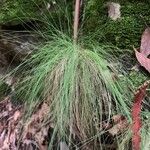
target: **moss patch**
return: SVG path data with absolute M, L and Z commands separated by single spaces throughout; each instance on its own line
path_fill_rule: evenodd
M 38 0 L 30 0 L 32 1 L 26 0 L 6 0 L 1 2 L 0 19 L 0 24 L 7 24 L 5 23 L 17 24 L 18 22 L 22 22 L 23 20 L 40 19 L 41 16 L 43 16 L 42 11 L 43 13 L 46 9 L 46 6 L 47 2 L 50 2 L 47 0 L 42 1 Z
M 105 42 L 103 43 L 109 42 L 122 49 L 132 49 L 133 45 L 136 47 L 139 47 L 141 35 L 146 26 L 150 24 L 150 10 L 149 8 L 150 4 L 146 1 L 121 1 L 117 1 L 120 3 L 121 7 L 121 19 L 116 20 L 118 21 L 113 21 L 107 17 L 107 10 L 103 2 L 99 2 L 96 0 L 95 3 L 91 1 L 91 2 L 87 8 L 88 9 L 88 13 L 87 14 L 88 18 L 85 25 L 86 29 L 85 32 L 89 31 L 89 35 L 91 32 L 95 32 L 94 38 L 100 42 Z M 95 10 L 94 12 L 93 14 L 93 10 Z
M 137 89 L 140 85 L 141 87 L 141 83 L 142 85 L 145 81 L 149 80 L 150 76 L 148 74 L 141 71 L 138 72 L 132 71 L 129 76 L 130 79 L 134 85 L 134 87 Z

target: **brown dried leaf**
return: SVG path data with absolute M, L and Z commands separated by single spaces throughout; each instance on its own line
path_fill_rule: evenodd
M 45 140 L 45 139 L 48 135 L 49 126 L 45 126 L 47 127 L 42 127 L 40 131 L 35 134 L 35 140 L 39 142 L 38 143 L 40 148 L 40 150 L 47 150 L 48 149 L 48 145 L 43 145 L 43 144 Z
M 21 113 L 18 109 L 17 112 L 16 110 L 13 117 L 14 121 L 16 121 L 21 117 Z
M 18 131 L 20 124 L 19 125 L 19 120 L 20 120 L 22 115 L 21 111 L 21 107 L 20 109 L 19 107 L 17 111 L 16 109 L 11 102 L 10 98 L 8 97 L 6 98 L 0 103 L 0 107 L 2 108 L 0 113 L 2 114 L 2 117 L 0 125 L 0 134 L 1 132 L 0 139 L 0 149 L 5 150 L 11 150 L 9 149 L 17 150 L 17 147 L 16 142 L 18 142 L 18 137 L 19 137 L 18 135 L 19 131 Z
M 121 8 L 120 4 L 112 2 L 108 2 L 107 4 L 108 8 L 108 15 L 111 19 L 115 21 L 121 17 L 121 13 L 120 8 Z
M 23 141 L 24 146 L 22 147 L 26 147 L 26 150 L 35 150 L 35 148 L 33 148 L 33 144 L 36 148 L 40 148 L 39 147 L 35 141 L 34 140 L 30 140 L 26 139 Z
M 9 150 L 10 144 L 8 141 L 8 135 L 3 142 L 3 146 L 0 148 L 3 150 Z
M 114 115 L 112 118 L 112 119 L 115 124 L 120 122 L 121 121 L 125 119 L 126 118 L 122 115 L 118 114 L 119 115 Z
M 141 40 L 140 52 L 146 56 L 148 56 L 150 53 L 150 28 L 146 28 L 144 32 L 143 33 Z
M 44 102 L 35 114 L 32 115 L 30 119 L 26 124 L 24 128 L 23 138 L 24 136 L 25 140 L 28 133 L 32 133 L 34 135 L 36 134 L 39 129 L 39 128 L 41 125 L 41 123 L 49 112 L 49 108 L 48 104 Z
M 3 131 L 0 136 L 0 149 L 2 147 L 4 143 L 3 144 L 5 137 L 6 133 L 6 129 L 4 130 Z
M 148 57 L 147 59 L 147 55 L 146 57 L 143 53 L 141 53 L 136 50 L 135 51 L 136 57 L 141 66 L 143 66 L 150 74 L 150 60 Z
M 150 28 L 146 28 L 142 35 L 141 41 L 140 52 L 138 52 L 135 48 L 135 54 L 137 59 L 141 66 L 143 66 L 149 73 L 150 71 L 150 59 L 148 57 L 150 54 Z
M 10 98 L 6 98 L 4 101 L 0 102 L 0 108 L 1 106 L 0 112 L 2 119 L 2 121 L 0 123 L 0 149 L 3 150 L 8 150 L 12 149 L 14 150 L 18 150 L 18 146 L 20 146 L 19 149 L 27 149 L 34 150 L 36 146 L 36 149 L 45 150 L 49 149 L 48 148 L 48 138 L 49 130 L 53 124 L 44 122 L 47 117 L 48 114 L 49 116 L 49 108 L 48 104 L 44 102 L 38 107 L 36 112 L 32 115 L 28 122 L 24 123 L 26 124 L 23 128 L 23 121 L 22 117 L 23 113 L 23 109 L 19 108 L 20 107 L 17 108 L 11 103 Z M 22 135 L 20 138 L 20 132 L 22 132 L 21 135 Z M 22 129 L 24 130 L 19 130 Z
M 5 111 L 0 114 L 0 119 L 7 117 L 9 114 L 9 112 L 7 111 Z
M 121 133 L 126 130 L 129 125 L 129 124 L 126 118 L 121 115 L 115 115 L 115 117 L 114 115 L 112 119 L 114 120 L 114 123 L 116 123 L 113 127 L 108 130 L 108 131 L 112 136 L 117 135 Z
M 48 148 L 48 141 L 47 143 L 48 132 L 51 127 L 51 123 L 44 124 L 45 119 L 49 114 L 49 107 L 47 103 L 43 102 L 36 112 L 32 115 L 30 119 L 26 124 L 24 128 L 22 142 L 23 140 L 23 146 L 24 145 L 26 144 L 27 146 L 27 143 L 24 143 L 25 140 L 26 142 L 26 140 L 31 143 L 30 139 L 31 140 L 34 141 L 39 146 L 37 147 L 41 150 L 47 150 Z

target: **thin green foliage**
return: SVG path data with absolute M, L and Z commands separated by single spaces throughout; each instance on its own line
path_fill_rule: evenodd
M 150 139 L 150 130 L 149 121 L 150 120 L 147 119 L 143 120 L 141 131 L 141 149 L 144 150 L 149 150 L 150 146 L 149 137 Z M 119 137 L 118 142 L 118 150 L 125 150 L 130 149 L 131 145 L 132 131 L 131 133 L 130 127 L 126 132 Z
M 96 140 L 95 135 L 100 133 L 102 129 L 102 125 L 98 131 L 95 125 L 102 124 L 105 115 L 105 121 L 109 123 L 111 116 L 115 114 L 125 114 L 130 120 L 130 111 L 128 98 L 123 95 L 124 91 L 120 86 L 119 82 L 113 79 L 113 72 L 109 68 L 109 63 L 112 59 L 106 50 L 99 46 L 91 45 L 86 43 L 81 46 L 73 44 L 72 40 L 70 38 L 59 32 L 57 35 L 53 35 L 53 39 L 46 44 L 42 47 L 40 47 L 38 52 L 32 55 L 32 57 L 26 61 L 24 65 L 20 65 L 21 69 L 25 68 L 24 77 L 20 84 L 18 85 L 17 90 L 17 94 L 22 97 L 26 103 L 29 111 L 29 106 L 31 106 L 31 113 L 34 108 L 33 104 L 37 104 L 45 101 L 49 104 L 50 108 L 50 112 L 52 115 L 53 121 L 55 125 L 55 133 L 60 139 L 64 138 L 68 140 L 69 131 L 73 135 L 73 129 L 75 126 L 78 128 L 80 135 L 80 141 L 89 139 L 89 138 L 93 137 L 93 140 Z M 95 116 L 98 120 L 93 122 Z M 30 66 L 29 70 L 24 67 Z M 87 49 L 83 47 L 89 47 Z M 46 120 L 49 118 L 45 118 L 45 122 Z
M 142 134 L 141 135 L 142 139 L 141 148 L 143 150 L 148 150 L 150 147 L 150 140 L 149 142 L 150 136 L 150 122 L 147 118 L 144 122 L 142 129 Z

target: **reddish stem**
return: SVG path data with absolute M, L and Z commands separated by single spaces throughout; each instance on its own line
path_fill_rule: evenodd
M 148 82 L 146 82 L 140 87 L 138 91 L 135 95 L 134 99 L 134 103 L 132 109 L 132 121 L 133 119 L 132 130 L 133 133 L 132 138 L 132 150 L 140 150 L 141 140 L 140 132 L 142 125 L 142 123 L 140 115 L 142 103 L 142 101 L 144 98 L 146 94 L 146 90 L 150 82 L 149 80 Z

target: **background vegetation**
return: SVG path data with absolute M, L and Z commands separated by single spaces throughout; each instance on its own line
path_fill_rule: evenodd
M 74 11 L 73 12 L 74 5 L 71 0 L 58 1 L 38 0 L 11 0 L 0 1 L 2 8 L 0 11 L 0 25 L 3 30 L 7 27 L 23 24 L 30 25 L 27 23 L 32 22 L 31 32 L 37 32 L 43 39 L 40 44 L 36 45 L 37 50 L 33 54 L 14 70 L 16 76 L 18 75 L 20 79 L 15 88 L 16 101 L 20 100 L 26 105 L 27 119 L 36 110 L 41 103 L 45 102 L 49 105 L 48 115 L 42 120 L 43 126 L 48 122 L 52 121 L 55 125 L 51 140 L 49 146 L 50 150 L 54 145 L 55 140 L 59 141 L 62 140 L 72 144 L 69 146 L 76 147 L 73 145 L 88 145 L 92 140 L 93 144 L 92 148 L 96 149 L 98 140 L 101 144 L 104 138 L 99 135 L 103 134 L 102 125 L 97 129 L 97 125 L 105 120 L 110 123 L 111 119 L 114 115 L 121 114 L 125 116 L 131 124 L 131 115 L 130 115 L 134 90 L 142 83 L 150 77 L 145 70 L 141 68 L 137 71 L 131 69 L 137 62 L 134 55 L 133 46 L 137 48 L 140 46 L 141 35 L 145 28 L 149 26 L 150 22 L 150 3 L 148 0 L 142 1 L 138 0 L 119 0 L 113 2 L 118 2 L 121 6 L 121 18 L 115 21 L 111 20 L 108 16 L 107 5 L 107 1 L 103 0 L 90 0 L 84 1 L 83 15 L 80 19 L 81 24 L 80 28 L 78 44 L 73 44 L 72 33 L 73 33 L 72 26 Z M 129 129 L 121 135 L 114 136 L 114 142 L 120 150 L 126 149 L 130 147 L 131 134 Z M 149 113 L 147 107 L 144 107 L 142 113 L 143 122 L 142 135 L 143 139 L 142 146 L 149 135 L 145 132 L 149 130 L 148 123 Z M 75 125 L 79 129 L 79 134 L 74 138 L 71 131 Z M 146 99 L 144 104 L 148 106 Z M 101 150 L 104 147 L 100 145 Z M 4 88 L 0 88 L 2 92 Z M 4 87 L 2 82 L 1 87 Z M 34 23 L 38 25 L 36 27 Z

